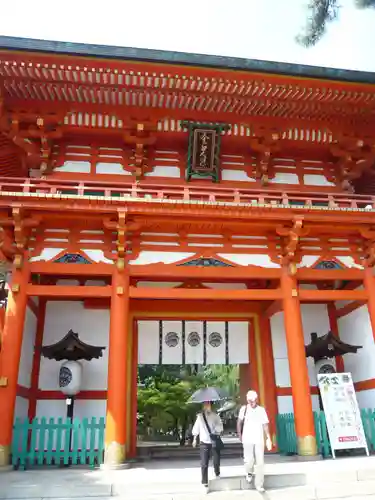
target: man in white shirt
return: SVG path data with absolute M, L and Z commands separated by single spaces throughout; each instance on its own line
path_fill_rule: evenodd
M 205 402 L 204 404 L 202 413 L 199 413 L 192 430 L 193 440 L 193 447 L 197 447 L 197 440 L 199 436 L 200 446 L 201 469 L 202 477 L 202 484 L 206 490 L 208 487 L 208 466 L 211 455 L 213 455 L 213 459 L 214 471 L 217 478 L 220 477 L 220 449 L 213 447 L 210 434 L 214 434 L 218 436 L 223 433 L 223 425 L 220 416 L 212 410 L 211 402 Z M 206 425 L 205 418 L 206 420 L 208 425 Z
M 258 397 L 256 391 L 248 391 L 247 396 L 247 405 L 240 409 L 237 426 L 237 433 L 243 445 L 245 469 L 246 471 L 246 480 L 251 484 L 254 472 L 254 464 L 255 466 L 255 487 L 257 491 L 264 492 L 264 453 L 265 443 L 269 452 L 272 448 L 272 442 L 269 430 L 269 420 L 266 412 L 264 408 L 258 405 Z M 266 444 L 263 438 L 266 436 Z

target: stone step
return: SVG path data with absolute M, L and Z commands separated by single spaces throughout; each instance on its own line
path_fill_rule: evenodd
M 276 489 L 288 487 L 303 486 L 307 485 L 306 474 L 295 474 L 279 474 L 265 475 L 265 489 Z M 253 485 L 249 485 L 243 476 L 234 476 L 232 477 L 223 477 L 219 479 L 214 479 L 209 482 L 209 490 L 212 492 L 224 491 L 247 490 L 253 489 Z

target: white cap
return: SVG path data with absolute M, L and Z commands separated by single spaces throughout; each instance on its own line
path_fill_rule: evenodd
M 255 401 L 258 397 L 257 393 L 255 391 L 251 390 L 249 392 L 248 390 L 246 397 L 248 401 Z

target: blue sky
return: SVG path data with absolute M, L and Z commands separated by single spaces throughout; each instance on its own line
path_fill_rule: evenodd
M 296 44 L 295 35 L 303 25 L 307 0 L 104 0 L 18 0 L 11 2 L 2 2 L 0 17 L 0 34 L 4 35 L 77 42 L 139 47 L 282 61 L 349 69 L 375 71 L 375 58 L 371 47 L 375 47 L 375 10 L 360 11 L 354 8 L 354 0 L 341 0 L 343 7 L 339 21 L 332 23 L 325 39 L 312 49 L 304 49 Z

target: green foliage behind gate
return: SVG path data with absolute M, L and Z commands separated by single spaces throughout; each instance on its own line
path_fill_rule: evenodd
M 295 430 L 294 413 L 288 413 L 277 415 L 277 440 L 279 453 L 286 455 L 297 454 L 297 439 Z M 329 440 L 325 416 L 323 411 L 314 412 L 315 431 L 316 433 L 318 453 L 325 457 L 331 456 L 331 448 Z M 375 410 L 369 409 L 361 409 L 361 416 L 368 446 L 370 452 L 375 452 Z
M 96 419 L 97 418 L 78 420 L 64 419 L 60 418 L 56 419 L 36 418 L 31 421 L 17 418 L 14 425 L 12 448 L 12 464 L 16 467 L 26 468 L 33 465 L 88 464 L 92 466 L 103 463 L 104 447 L 104 438 L 105 422 L 104 418 Z

